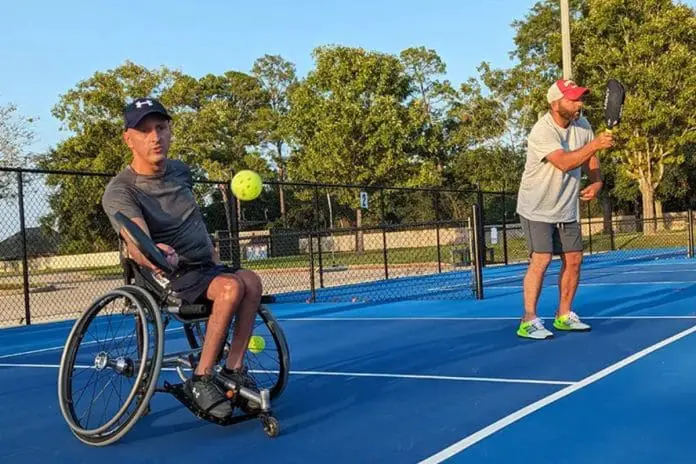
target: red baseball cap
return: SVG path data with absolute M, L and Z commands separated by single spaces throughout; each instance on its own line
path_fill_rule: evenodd
M 561 98 L 565 98 L 572 101 L 577 101 L 584 95 L 589 92 L 588 88 L 578 86 L 574 81 L 561 79 L 555 82 L 549 89 L 547 93 L 547 101 L 550 103 Z

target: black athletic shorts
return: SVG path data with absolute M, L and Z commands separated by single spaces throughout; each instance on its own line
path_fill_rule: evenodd
M 556 255 L 567 252 L 572 252 L 583 251 L 583 246 L 580 225 L 577 221 L 564 223 L 548 223 L 532 221 L 522 217 L 520 218 L 530 254 L 534 252 L 539 253 L 551 253 Z
M 239 270 L 225 265 L 212 264 L 182 269 L 173 276 L 170 282 L 170 287 L 176 294 L 178 298 L 182 299 L 185 303 L 192 304 L 202 297 L 205 297 L 207 289 L 214 278 L 222 274 L 233 274 Z

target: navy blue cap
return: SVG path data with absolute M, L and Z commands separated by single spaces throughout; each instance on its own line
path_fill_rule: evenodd
M 125 107 L 124 112 L 125 128 L 134 128 L 146 116 L 153 113 L 157 113 L 162 115 L 171 120 L 171 117 L 163 105 L 157 100 L 153 98 L 140 98 L 136 99 Z

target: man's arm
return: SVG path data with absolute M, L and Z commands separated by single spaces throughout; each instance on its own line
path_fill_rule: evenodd
M 567 172 L 584 165 L 590 158 L 594 156 L 597 151 L 613 146 L 612 134 L 608 133 L 604 133 L 582 147 L 574 151 L 566 152 L 562 149 L 554 151 L 546 156 L 547 161 L 563 172 Z
M 146 258 L 130 240 L 126 235 L 120 234 L 122 238 L 123 238 L 127 248 L 128 256 L 139 265 L 155 272 L 159 272 L 158 268 Z M 143 230 L 146 235 L 150 236 L 149 230 L 143 218 L 139 217 L 132 217 L 131 220 Z
M 596 155 L 592 155 L 587 162 L 583 164 L 583 171 L 587 174 L 590 183 L 604 182 L 602 180 L 600 164 L 598 157 Z
M 587 173 L 590 183 L 580 193 L 580 199 L 584 201 L 589 201 L 598 198 L 600 190 L 603 188 L 603 182 L 601 177 L 600 164 L 599 160 L 596 156 L 592 156 L 583 166 L 583 170 Z
M 155 273 L 164 272 L 156 266 L 143 255 L 138 249 L 127 237 L 122 234 L 127 247 L 128 254 L 137 264 L 145 268 L 149 269 Z M 165 258 L 169 265 L 175 268 L 178 264 L 178 256 L 175 251 L 171 246 L 161 243 L 155 245 L 165 254 Z M 142 229 L 144 233 L 150 236 L 148 228 L 143 218 L 139 217 L 135 217 L 130 219 Z
M 140 207 L 128 187 L 120 184 L 109 185 L 102 198 L 102 205 L 112 225 L 119 235 L 124 240 L 128 257 L 134 261 L 139 265 L 155 272 L 161 271 L 144 256 L 130 240 L 122 234 L 114 218 L 116 212 L 120 212 L 130 219 L 142 229 L 144 233 L 150 236 L 149 228 L 145 222 Z M 156 245 L 167 254 L 167 259 L 170 263 L 178 261 L 172 248 L 162 244 Z

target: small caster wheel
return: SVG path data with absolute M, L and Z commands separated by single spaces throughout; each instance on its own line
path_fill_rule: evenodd
M 279 421 L 275 417 L 271 416 L 265 416 L 261 418 L 265 434 L 269 437 L 273 438 L 278 436 L 280 430 Z

